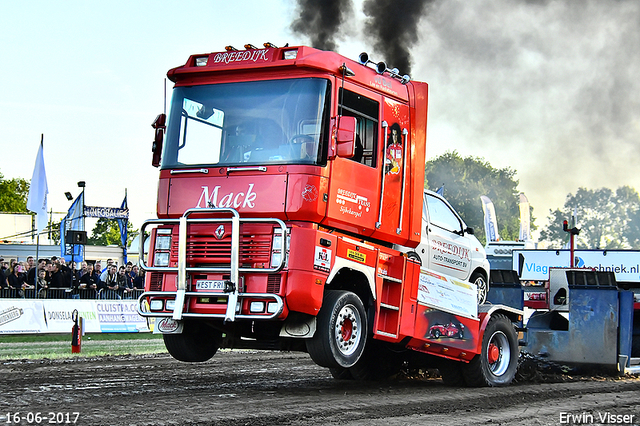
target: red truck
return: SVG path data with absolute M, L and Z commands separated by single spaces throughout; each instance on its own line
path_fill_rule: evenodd
M 145 293 L 139 298 L 139 314 L 156 318 L 155 332 L 162 332 L 168 352 L 179 361 L 194 362 L 209 360 L 219 348 L 246 348 L 306 351 L 317 364 L 328 368 L 336 378 L 370 379 L 390 376 L 408 362 L 423 366 L 436 364 L 447 382 L 474 385 L 503 385 L 513 380 L 517 363 L 518 343 L 514 326 L 523 313 L 505 306 L 483 304 L 487 291 L 488 263 L 480 245 L 465 243 L 473 232 L 445 202 L 430 210 L 424 187 L 428 86 L 380 63 L 372 63 L 364 53 L 356 62 L 340 55 L 303 46 L 277 47 L 266 42 L 263 49 L 248 44 L 243 51 L 230 46 L 223 52 L 192 55 L 185 65 L 169 70 L 168 77 L 175 84 L 168 114 L 160 114 L 154 122 L 153 166 L 159 167 L 157 218 L 144 223 L 141 230 L 150 229 L 150 254 L 141 260 L 146 271 Z M 449 341 L 434 339 L 429 332 L 431 325 L 457 323 L 465 330 L 463 338 Z

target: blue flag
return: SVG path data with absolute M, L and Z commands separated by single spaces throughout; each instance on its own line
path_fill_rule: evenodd
M 128 217 L 123 219 L 116 219 L 120 229 L 121 239 L 121 243 L 123 247 L 123 260 L 126 265 L 127 261 L 127 233 Z M 127 201 L 127 194 L 125 189 L 125 196 L 121 205 L 121 209 L 128 210 Z
M 66 244 L 65 239 L 66 232 L 70 230 L 79 231 L 84 231 L 84 217 L 83 213 L 84 203 L 84 193 L 82 192 L 74 201 L 69 209 L 68 213 L 62 221 L 60 225 L 61 257 L 64 257 L 66 261 L 71 261 L 72 259 L 77 262 L 83 261 L 83 245 L 78 245 Z

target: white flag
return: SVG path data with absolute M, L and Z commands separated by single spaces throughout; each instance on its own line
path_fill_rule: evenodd
M 520 227 L 519 238 L 520 241 L 527 241 L 531 240 L 530 227 L 530 206 L 527 198 L 522 192 L 519 195 Z
M 47 225 L 47 200 L 48 188 L 45 170 L 43 151 L 43 143 L 41 139 L 41 143 L 37 155 L 34 169 L 30 185 L 30 188 L 27 203 L 27 210 L 37 213 L 36 226 L 39 234 Z
M 482 205 L 484 213 L 484 224 L 485 228 L 486 242 L 488 243 L 492 241 L 499 241 L 500 239 L 498 232 L 497 220 L 494 205 L 488 197 L 483 195 L 481 197 Z

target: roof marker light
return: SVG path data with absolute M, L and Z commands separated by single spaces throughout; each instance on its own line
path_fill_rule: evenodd
M 239 50 L 234 47 L 230 45 L 226 46 L 225 45 L 225 49 L 227 52 L 231 51 L 235 51 Z
M 285 60 L 289 60 L 296 59 L 297 57 L 297 50 L 289 50 L 284 52 L 283 56 Z
M 251 44 L 245 44 L 244 47 L 246 50 L 255 50 L 259 49 L 259 48 Z
M 263 46 L 266 48 L 276 48 L 278 47 L 273 44 L 269 42 L 265 42 L 264 44 L 263 42 Z

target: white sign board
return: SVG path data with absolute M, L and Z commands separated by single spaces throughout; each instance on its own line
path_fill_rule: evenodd
M 590 268 L 600 271 L 607 271 L 614 272 L 618 282 L 640 282 L 640 251 L 626 250 L 574 250 L 575 267 L 582 268 Z M 532 281 L 545 281 L 549 279 L 549 268 L 570 268 L 570 250 L 513 250 L 513 269 L 519 273 L 521 280 Z
M 418 302 L 433 308 L 436 308 L 449 313 L 473 319 L 477 319 L 477 289 L 476 285 L 468 282 L 462 282 L 450 277 L 435 273 L 425 269 L 421 269 L 418 290 Z
M 135 332 L 150 331 L 146 318 L 140 316 L 137 312 L 138 300 L 85 300 L 25 299 L 0 299 L 0 334 L 39 333 L 70 333 L 74 324 L 72 318 L 72 312 L 78 309 L 78 316 L 83 318 L 85 332 L 93 333 L 106 332 Z

